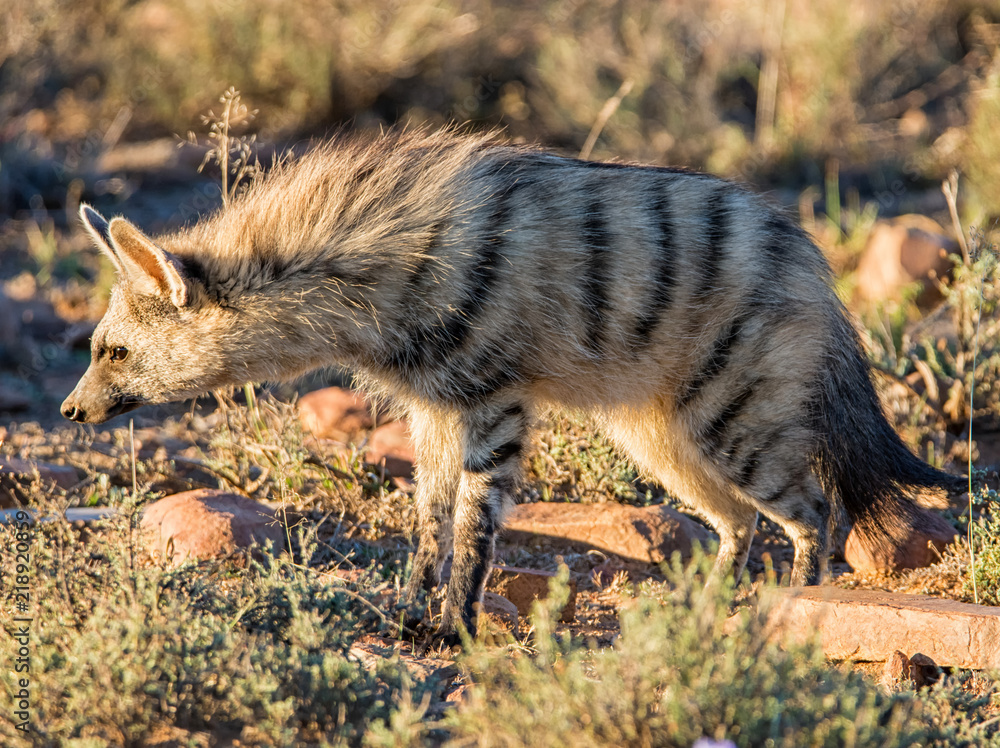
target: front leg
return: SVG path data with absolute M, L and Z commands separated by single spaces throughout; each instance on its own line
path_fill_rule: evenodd
M 452 548 L 454 506 L 462 471 L 462 433 L 459 415 L 456 411 L 413 405 L 408 413 L 411 436 L 414 444 L 416 459 L 416 498 L 419 540 L 410 578 L 405 589 L 406 600 L 411 605 L 417 602 L 422 590 L 429 595 L 439 586 L 442 567 Z
M 476 605 L 482 600 L 484 586 L 492 561 L 496 533 L 501 527 L 505 510 L 512 504 L 521 478 L 522 458 L 527 436 L 527 416 L 521 404 L 512 398 L 496 399 L 462 416 L 463 450 L 462 470 L 455 511 L 453 563 L 439 636 L 452 636 L 460 625 L 471 634 L 475 634 Z

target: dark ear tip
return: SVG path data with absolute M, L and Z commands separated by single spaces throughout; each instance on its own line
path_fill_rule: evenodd
M 81 203 L 79 213 L 84 222 L 108 244 L 110 241 L 109 225 L 106 219 L 98 212 L 86 203 Z

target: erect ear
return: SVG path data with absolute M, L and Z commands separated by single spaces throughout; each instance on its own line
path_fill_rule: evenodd
M 159 296 L 169 301 L 179 309 L 188 303 L 188 287 L 184 279 L 182 266 L 177 258 L 156 245 L 138 229 L 123 218 L 113 218 L 108 227 L 112 248 L 120 263 L 127 283 L 138 293 Z
M 124 219 L 116 218 L 109 222 L 89 205 L 81 204 L 80 213 L 85 225 L 101 249 L 111 260 L 122 279 L 139 294 L 161 296 L 179 308 L 188 303 L 188 288 L 183 275 L 183 269 L 177 258 L 156 245 L 138 229 Z
M 85 226 L 99 247 L 111 261 L 120 275 L 124 274 L 124 269 L 113 247 L 108 223 L 101 214 L 86 204 L 80 204 L 80 214 Z

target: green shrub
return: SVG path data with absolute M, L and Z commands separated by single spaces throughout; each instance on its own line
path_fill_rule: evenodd
M 481 649 L 468 661 L 478 685 L 468 703 L 447 719 L 454 745 L 501 746 L 690 746 L 701 737 L 730 740 L 738 746 L 979 746 L 1000 745 L 996 724 L 980 726 L 990 696 L 970 697 L 953 680 L 921 693 L 888 693 L 851 668 L 830 667 L 816 645 L 778 645 L 761 619 L 744 614 L 727 624 L 727 607 L 734 589 L 726 584 L 706 591 L 697 572 L 706 570 L 704 562 L 683 568 L 676 562 L 669 572 L 668 593 L 641 596 L 621 616 L 622 635 L 613 648 L 595 652 L 579 641 L 553 634 L 553 608 L 540 608 L 535 617 L 537 654 L 507 659 Z
M 973 500 L 982 510 L 979 517 L 972 522 L 969 530 L 973 540 L 975 564 L 973 568 L 971 563 L 963 566 L 964 575 L 963 590 L 969 600 L 974 598 L 973 574 L 975 578 L 975 591 L 981 604 L 999 606 L 1000 602 L 1000 513 L 997 492 L 984 488 L 976 493 Z
M 135 745 L 161 723 L 188 729 L 230 729 L 252 745 L 356 744 L 371 725 L 389 718 L 394 700 L 411 691 L 419 700 L 429 684 L 413 684 L 396 658 L 386 658 L 370 669 L 347 653 L 360 636 L 380 630 L 381 619 L 364 600 L 373 596 L 371 589 L 352 592 L 321 579 L 317 573 L 284 560 L 240 570 L 224 563 L 191 565 L 169 572 L 144 562 L 131 548 L 130 521 L 126 513 L 81 545 L 65 523 L 53 522 L 35 528 L 29 586 L 32 598 L 30 654 L 31 724 L 35 745 Z M 10 708 L 0 713 L 0 740 L 9 746 L 19 735 Z M 19 643 L 7 636 L 0 639 L 0 659 L 13 663 Z M 0 677 L 5 693 L 15 694 L 15 674 L 6 667 Z M 11 594 L 11 559 L 4 558 L 3 599 Z

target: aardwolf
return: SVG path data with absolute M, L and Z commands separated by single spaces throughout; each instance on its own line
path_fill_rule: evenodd
M 492 135 L 392 132 L 368 141 L 344 136 L 273 170 L 225 208 L 188 228 L 151 239 L 121 217 L 108 222 L 87 205 L 80 210 L 84 223 L 119 272 L 107 312 L 92 337 L 92 364 L 61 410 L 72 421 L 97 423 L 143 404 L 181 400 L 232 384 L 290 378 L 333 363 L 349 367 L 366 387 L 403 405 L 416 447 L 419 542 L 407 591 L 410 600 L 438 585 L 446 556 L 455 553 L 439 636 L 473 624 L 504 510 L 516 494 L 530 428 L 537 415 L 554 408 L 584 411 L 640 469 L 704 515 L 720 534 L 717 570 L 742 573 L 760 511 L 781 526 L 794 544 L 793 584 L 817 584 L 826 562 L 831 509 L 842 508 L 870 544 L 884 543 L 923 493 L 961 490 L 962 480 L 932 468 L 911 454 L 887 422 L 857 333 L 830 286 L 829 265 L 804 232 L 759 197 L 722 179 L 686 170 L 583 161 L 504 144 Z

